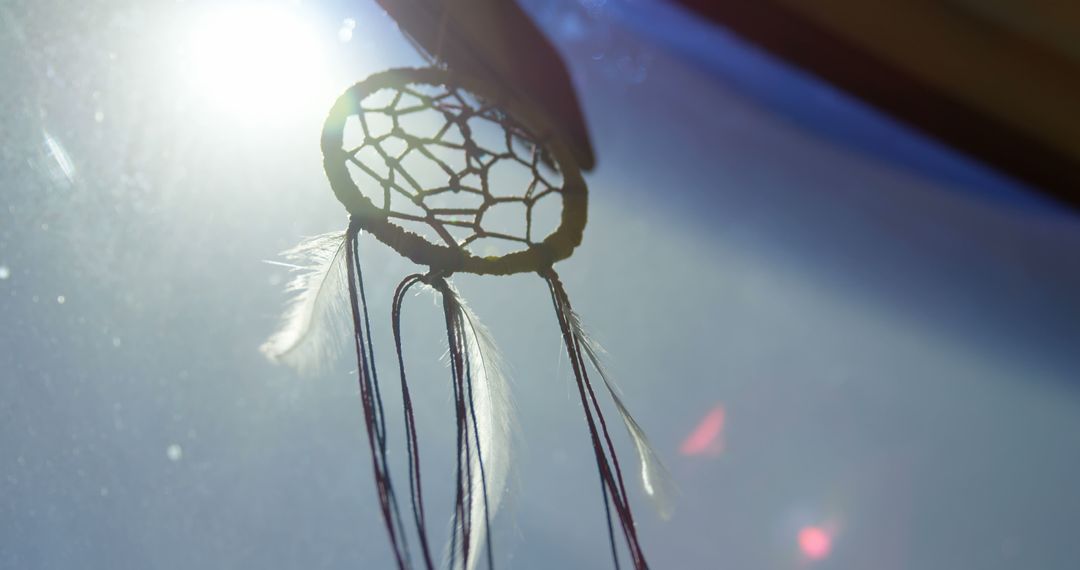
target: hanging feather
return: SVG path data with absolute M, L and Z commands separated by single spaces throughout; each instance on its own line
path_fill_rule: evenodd
M 349 337 L 350 325 L 346 262 L 346 232 L 335 232 L 309 238 L 282 254 L 290 263 L 283 263 L 297 274 L 287 286 L 287 291 L 293 294 L 281 326 L 261 347 L 261 351 L 273 361 L 287 365 L 303 373 L 316 373 L 337 355 L 343 340 Z
M 550 267 L 537 272 L 547 281 L 569 359 L 576 383 L 597 464 L 597 470 L 600 478 L 611 553 L 616 570 L 620 568 L 617 540 L 612 514 L 613 508 L 635 570 L 648 570 L 649 566 L 645 559 L 636 531 L 636 525 L 630 506 L 620 465 L 603 412 L 589 378 L 582 345 L 583 341 L 571 323 L 572 310 L 569 298 L 556 272 Z
M 617 387 L 599 357 L 605 350 L 586 332 L 578 314 L 567 306 L 564 311 L 566 318 L 570 325 L 574 335 L 580 342 L 581 347 L 595 370 L 599 373 L 634 444 L 639 458 L 641 480 L 647 495 L 661 517 L 665 520 L 670 519 L 673 513 L 673 500 L 676 490 L 669 473 L 648 440 L 643 430 L 626 407 L 621 398 Z
M 512 417 L 508 383 L 503 373 L 501 358 L 489 332 L 452 286 L 443 281 L 434 285 L 442 294 L 448 314 L 452 315 L 460 335 L 460 341 L 467 375 L 466 390 L 467 411 L 472 427 L 465 440 L 465 448 L 460 450 L 461 459 L 468 461 L 467 480 L 462 482 L 467 500 L 465 520 L 456 520 L 452 545 L 461 544 L 462 556 L 450 553 L 454 569 L 472 570 L 480 559 L 480 550 L 483 546 L 492 565 L 489 526 L 499 506 L 506 486 L 510 464 L 510 449 L 512 441 Z

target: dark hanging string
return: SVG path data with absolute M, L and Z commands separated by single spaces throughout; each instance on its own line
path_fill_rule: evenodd
M 464 337 L 461 333 L 459 314 L 455 303 L 453 309 L 458 364 L 453 367 L 457 370 L 457 377 L 454 382 L 456 393 L 456 406 L 458 410 L 458 428 L 462 434 L 463 452 L 462 462 L 464 467 L 464 474 L 462 482 L 462 487 L 464 499 L 462 510 L 467 531 L 462 533 L 462 567 L 468 567 L 471 556 L 476 555 L 471 550 L 471 536 L 473 531 L 472 506 L 474 500 L 471 482 L 473 477 L 471 456 L 473 451 L 473 446 L 470 442 L 471 434 L 468 423 L 468 404 L 465 380 L 468 358 Z
M 562 299 L 552 278 L 542 273 L 548 282 L 560 327 L 581 397 L 593 447 L 597 462 L 602 488 L 602 495 L 609 534 L 609 541 L 615 566 L 618 570 L 620 565 L 611 517 L 609 498 L 609 482 L 610 476 L 605 453 L 599 442 L 592 416 L 591 407 L 585 397 L 582 386 L 583 381 L 579 369 L 582 364 L 576 350 L 576 343 L 572 342 L 573 335 L 572 330 L 566 321 Z M 617 497 L 611 497 L 617 504 Z M 620 513 L 620 523 L 622 518 Z
M 615 570 L 621 569 L 611 514 L 610 500 L 607 491 L 607 486 L 602 472 L 598 470 L 601 486 L 601 494 L 603 499 L 607 529 L 610 547 L 614 563 Z
M 445 283 L 440 277 L 431 283 L 443 296 L 443 304 L 450 358 L 455 407 L 457 445 L 456 462 L 456 482 L 455 505 L 452 524 L 453 529 L 450 548 L 450 569 L 454 568 L 457 551 L 457 527 L 461 528 L 462 567 L 467 566 L 468 560 L 468 547 L 470 535 L 470 516 L 465 507 L 467 500 L 463 481 L 467 479 L 466 470 L 469 464 L 468 434 L 465 428 L 465 409 L 463 399 L 463 391 L 460 380 L 463 373 L 463 352 L 456 332 L 454 311 L 450 304 L 449 292 Z
M 606 420 L 602 412 L 594 390 L 588 376 L 588 370 L 585 360 L 582 356 L 583 352 L 581 345 L 584 340 L 574 333 L 575 351 L 580 362 L 580 369 L 585 382 L 583 382 L 597 415 L 603 437 L 609 453 L 619 491 L 622 499 L 621 508 L 629 524 L 624 524 L 624 532 L 628 532 L 627 540 L 632 552 L 636 552 L 644 564 L 644 559 L 636 534 L 636 528 L 630 510 L 629 500 L 620 465 L 607 425 Z M 556 275 L 555 282 L 561 297 L 566 315 L 572 315 L 572 308 L 564 288 Z
M 435 276 L 430 282 L 443 296 L 454 395 L 457 435 L 456 488 L 449 566 L 455 567 L 459 524 L 460 531 L 462 566 L 468 566 L 472 519 L 471 505 L 477 499 L 468 483 L 472 480 L 471 453 L 475 447 L 483 497 L 485 523 L 489 523 L 489 503 L 472 382 L 472 366 L 467 341 L 466 318 L 444 278 Z M 406 534 L 391 482 L 387 457 L 385 417 L 375 366 L 370 324 L 357 245 L 358 226 L 352 223 L 347 236 L 347 270 L 361 396 L 380 507 L 399 569 L 411 568 Z M 621 470 L 603 413 L 589 379 L 580 336 L 570 322 L 572 311 L 569 299 L 557 274 L 549 268 L 539 272 L 548 284 L 585 413 L 600 477 L 610 545 L 616 569 L 620 567 L 610 506 L 615 507 L 635 570 L 648 570 L 639 542 Z M 395 292 L 392 319 L 403 395 L 412 509 L 426 568 L 433 570 L 423 506 L 418 441 L 412 404 L 404 368 L 400 324 L 401 306 L 405 292 L 417 282 L 428 281 L 428 277 L 412 275 L 402 281 Z M 494 567 L 489 524 L 485 524 L 486 553 L 489 569 Z
M 401 309 L 405 293 L 415 284 L 421 281 L 422 275 L 416 274 L 407 277 L 400 283 L 395 291 L 392 308 L 392 325 L 400 374 L 405 422 L 409 471 L 410 496 L 414 518 L 426 570 L 434 570 L 426 531 L 426 522 L 423 505 L 419 451 L 415 420 L 410 393 L 407 382 L 403 357 L 401 330 Z
M 603 437 L 606 443 L 611 460 L 611 464 L 614 468 L 614 481 L 618 484 L 620 501 L 616 503 L 628 545 L 635 560 L 635 568 L 648 568 L 636 532 L 636 526 L 630 509 L 629 498 L 625 485 L 619 461 L 608 428 L 605 417 L 602 412 L 593 387 L 588 377 L 587 368 L 581 356 L 582 350 L 580 346 L 582 338 L 575 336 L 575 340 L 579 359 L 581 359 L 581 370 L 585 380 L 584 384 L 597 415 Z M 564 299 L 567 303 L 567 310 L 570 311 L 568 298 L 563 291 Z
M 356 239 L 354 237 L 353 257 L 363 319 L 366 336 L 367 360 L 369 364 L 369 386 L 374 389 L 368 392 L 373 395 L 377 422 L 377 433 L 382 464 L 385 473 L 390 502 L 398 532 L 402 539 L 404 556 L 407 566 L 411 568 L 410 554 L 403 522 L 395 493 L 392 486 L 387 455 L 385 411 L 383 405 L 374 350 L 364 284 L 362 267 L 360 262 Z M 358 229 L 355 236 L 359 235 Z
M 548 284 L 564 341 L 575 377 L 590 433 L 604 492 L 605 507 L 613 556 L 617 569 L 619 564 L 610 513 L 609 494 L 614 505 L 631 555 L 635 570 L 643 570 L 648 568 L 636 534 L 636 529 L 617 456 L 602 412 L 589 379 L 581 345 L 583 341 L 576 333 L 569 320 L 572 314 L 569 299 L 554 269 L 548 268 L 539 272 Z M 593 416 L 594 411 L 601 427 L 598 431 Z M 610 454 L 612 463 L 607 462 Z M 603 435 L 603 444 L 600 435 L 601 431 Z
M 370 339 L 370 327 L 357 248 L 358 226 L 354 220 L 350 225 L 346 238 L 347 256 L 347 272 L 350 302 L 358 364 L 358 376 L 365 423 L 373 465 L 374 474 L 381 510 L 394 553 L 398 568 L 404 570 L 411 567 L 407 543 L 396 499 L 393 491 L 386 454 L 386 438 L 382 404 L 374 368 L 374 356 Z M 365 343 L 365 332 L 369 338 Z
M 470 554 L 469 550 L 472 527 L 472 506 L 476 499 L 469 484 L 472 479 L 471 453 L 475 452 L 480 478 L 484 512 L 485 552 L 490 570 L 495 568 L 490 530 L 490 517 L 486 475 L 480 443 L 479 430 L 472 384 L 472 365 L 467 343 L 468 334 L 466 327 L 471 325 L 445 279 L 441 277 L 434 277 L 430 284 L 442 294 L 451 366 L 457 424 L 458 449 L 457 458 L 457 487 L 453 525 L 454 531 L 451 541 L 451 568 L 453 568 L 457 549 L 457 528 L 460 523 L 461 533 L 462 566 L 467 566 Z M 472 416 L 471 427 L 472 446 L 470 444 L 470 429 L 469 416 Z
M 451 569 L 456 555 L 457 526 L 461 528 L 461 542 L 462 566 L 467 567 L 469 559 L 469 549 L 471 534 L 471 509 L 466 508 L 471 504 L 471 494 L 466 483 L 471 480 L 471 461 L 464 386 L 464 368 L 465 352 L 458 324 L 458 311 L 452 300 L 452 293 L 444 279 L 437 278 L 431 283 L 443 296 L 443 303 L 450 357 L 455 406 L 457 437 L 457 460 L 456 471 L 457 489 L 455 497 L 454 530 L 451 547 Z
M 584 385 L 592 402 L 601 428 L 601 432 L 606 443 L 615 475 L 614 481 L 618 486 L 620 502 L 616 502 L 616 508 L 620 515 L 627 541 L 635 560 L 635 568 L 647 567 L 636 533 L 636 525 L 630 511 L 629 500 L 617 455 L 603 414 L 588 376 L 584 360 L 581 359 L 581 369 L 584 380 Z M 575 335 L 576 348 L 579 360 L 581 358 L 581 339 Z
M 551 283 L 555 302 L 564 336 L 577 381 L 582 402 L 603 483 L 610 494 L 620 520 L 621 526 L 631 552 L 635 568 L 643 568 L 644 560 L 636 543 L 633 520 L 629 510 L 624 486 L 616 483 L 621 483 L 621 474 L 616 468 L 617 479 L 612 476 L 611 465 L 606 457 L 609 453 L 617 468 L 617 458 L 608 436 L 603 414 L 595 398 L 582 354 L 579 338 L 569 321 L 571 312 L 568 298 L 557 277 L 552 271 Z M 608 446 L 608 454 L 604 451 L 592 414 L 595 413 Z M 614 542 L 613 533 L 608 536 Z M 615 562 L 618 567 L 617 557 Z

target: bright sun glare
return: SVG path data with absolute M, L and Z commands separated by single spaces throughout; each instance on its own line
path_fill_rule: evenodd
M 214 108 L 237 118 L 259 118 L 273 120 L 295 118 L 314 108 L 322 111 L 321 99 L 329 94 L 330 80 L 325 61 L 327 51 L 311 23 L 294 7 L 251 4 L 218 8 L 204 15 L 191 32 L 186 73 L 197 96 Z

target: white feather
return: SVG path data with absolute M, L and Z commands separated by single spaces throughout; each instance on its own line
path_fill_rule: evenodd
M 633 418 L 621 399 L 618 389 L 602 364 L 599 355 L 603 352 L 603 348 L 587 334 L 578 315 L 573 310 L 567 309 L 565 317 L 570 325 L 574 336 L 580 340 L 583 351 L 603 380 L 604 385 L 611 396 L 627 430 L 635 445 L 640 464 L 640 475 L 644 489 L 661 518 L 665 520 L 670 519 L 674 511 L 673 500 L 677 492 L 669 473 L 657 454 L 650 444 L 642 428 Z
M 456 557 L 456 569 L 472 570 L 484 557 L 483 542 L 487 534 L 485 519 L 489 522 L 495 517 L 506 488 L 510 464 L 510 450 L 512 442 L 512 411 L 508 385 L 498 350 L 489 332 L 451 286 L 445 300 L 459 316 L 463 323 L 465 347 L 471 364 L 474 418 L 479 436 L 480 458 L 475 452 L 471 454 L 470 509 L 471 526 L 468 565 L 463 567 L 460 557 Z M 485 517 L 484 493 L 486 481 L 487 512 Z M 482 481 L 480 470 L 481 456 L 483 461 L 484 477 Z M 452 530 L 460 533 L 460 528 Z M 457 543 L 461 543 L 459 533 Z
M 336 357 L 343 340 L 349 337 L 349 320 L 350 310 L 347 281 L 346 233 L 339 232 L 320 235 L 305 240 L 297 246 L 283 253 L 284 257 L 292 262 L 289 266 L 296 274 L 285 289 L 293 295 L 288 305 L 281 328 L 262 345 L 261 351 L 273 361 L 287 365 L 303 373 L 314 373 Z

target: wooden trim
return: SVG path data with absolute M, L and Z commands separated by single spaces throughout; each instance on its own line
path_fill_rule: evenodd
M 942 72 L 912 73 L 910 64 L 903 66 L 897 64 L 904 56 L 900 43 L 889 43 L 888 59 L 879 55 L 887 51 L 881 44 L 871 50 L 852 37 L 864 38 L 867 31 L 839 33 L 834 28 L 868 21 L 869 13 L 861 7 L 859 18 L 837 16 L 808 18 L 807 13 L 829 6 L 833 10 L 843 10 L 844 0 L 832 0 L 819 5 L 799 0 L 677 0 L 686 7 L 744 37 L 780 57 L 815 74 L 898 119 L 1010 175 L 1031 184 L 1035 189 L 1080 210 L 1080 124 L 1072 131 L 1078 112 L 1062 116 L 1060 130 L 1048 133 L 1045 119 L 1067 111 L 1059 108 L 1068 100 L 1061 97 L 1071 92 L 1072 77 L 1059 79 L 1066 87 L 1031 84 L 1020 90 L 1030 99 L 1021 106 L 1029 112 L 1033 108 L 1042 113 L 1041 123 L 1032 123 L 1001 104 L 972 103 L 985 95 L 978 88 L 994 91 L 993 85 L 982 85 L 977 81 L 948 89 L 926 77 L 939 77 Z M 1018 64 L 1014 62 L 1002 70 L 998 82 L 1021 81 L 1006 74 Z M 941 62 L 941 69 L 958 66 L 956 53 Z M 879 13 L 880 25 L 888 25 L 889 12 Z M 978 51 L 969 46 L 966 57 L 977 57 Z M 1046 65 L 1054 69 L 1067 69 L 1056 62 Z M 927 65 L 925 58 L 917 59 L 919 64 Z M 907 4 L 892 2 L 893 8 Z M 1038 102 L 1049 101 L 1040 109 Z M 1035 76 L 1044 77 L 1044 69 Z M 910 41 L 919 41 L 915 34 Z

